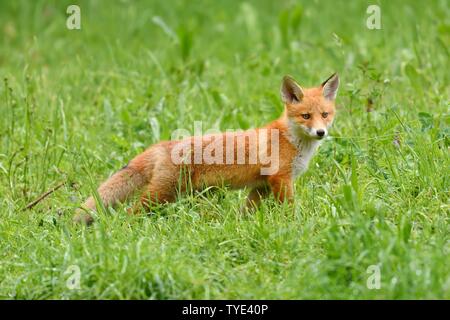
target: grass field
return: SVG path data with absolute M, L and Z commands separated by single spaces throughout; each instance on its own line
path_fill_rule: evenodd
M 449 186 L 450 159 L 449 76 L 450 12 L 449 1 L 117 1 L 7 1 L 0 1 L 0 196 L 0 298 L 7 299 L 239 299 L 373 299 L 450 298 Z M 255 214 L 243 215 L 238 210 L 246 196 L 247 190 L 193 194 L 180 198 L 177 203 L 160 207 L 153 215 L 130 217 L 124 213 L 130 203 L 109 212 L 99 212 L 95 225 L 79 228 L 70 223 L 75 208 L 107 177 L 152 143 L 169 138 L 176 128 L 192 130 L 194 121 L 202 121 L 204 128 L 243 129 L 262 125 L 278 117 L 283 109 L 278 92 L 283 74 L 291 74 L 305 87 L 317 85 L 335 71 L 340 73 L 339 110 L 332 132 L 312 161 L 309 171 L 296 181 L 296 211 L 293 215 L 269 198 Z M 66 7 L 75 2 L 81 7 L 81 30 L 66 29 Z M 381 7 L 381 31 L 366 28 L 367 8 L 372 3 Z M 61 183 L 65 184 L 29 210 L 22 208 Z M 378 266 L 381 288 L 370 289 L 366 284 Z M 80 284 L 73 287 L 79 269 Z

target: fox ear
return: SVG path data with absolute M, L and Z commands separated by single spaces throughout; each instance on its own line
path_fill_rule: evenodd
M 294 79 L 288 76 L 284 76 L 281 88 L 281 98 L 284 103 L 291 104 L 299 103 L 303 98 L 304 94 L 302 88 L 298 85 Z
M 331 100 L 335 100 L 339 86 L 339 78 L 337 74 L 338 73 L 335 73 L 323 82 L 321 86 L 323 89 L 323 95 L 326 99 Z

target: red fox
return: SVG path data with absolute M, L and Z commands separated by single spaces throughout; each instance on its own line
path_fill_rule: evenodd
M 174 202 L 178 194 L 191 190 L 201 190 L 205 187 L 227 185 L 233 188 L 251 188 L 244 209 L 255 209 L 262 199 L 271 193 L 280 202 L 293 202 L 293 182 L 297 176 L 306 170 L 309 162 L 321 142 L 327 135 L 335 115 L 335 100 L 339 85 L 339 76 L 334 74 L 317 87 L 303 89 L 292 77 L 284 76 L 281 88 L 281 99 L 285 106 L 285 110 L 280 118 L 263 127 L 239 132 L 230 132 L 190 137 L 178 140 L 164 141 L 153 145 L 132 160 L 124 167 L 113 175 L 98 188 L 99 201 L 106 207 L 115 205 L 126 200 L 138 189 L 142 192 L 139 202 L 129 211 L 136 214 L 143 209 L 148 211 L 152 204 Z M 76 213 L 74 221 L 89 224 L 93 222 L 93 218 L 89 211 L 96 211 L 96 200 L 91 195 Z

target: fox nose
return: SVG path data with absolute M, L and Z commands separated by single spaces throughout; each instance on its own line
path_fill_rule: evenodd
M 322 129 L 317 130 L 316 132 L 319 137 L 323 137 L 325 135 L 325 131 Z

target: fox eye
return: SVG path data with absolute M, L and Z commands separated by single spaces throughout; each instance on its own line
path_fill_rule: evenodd
M 328 112 L 323 112 L 322 115 L 323 118 L 327 118 L 328 116 Z
M 311 115 L 309 114 L 302 114 L 302 116 L 305 120 L 310 119 Z

